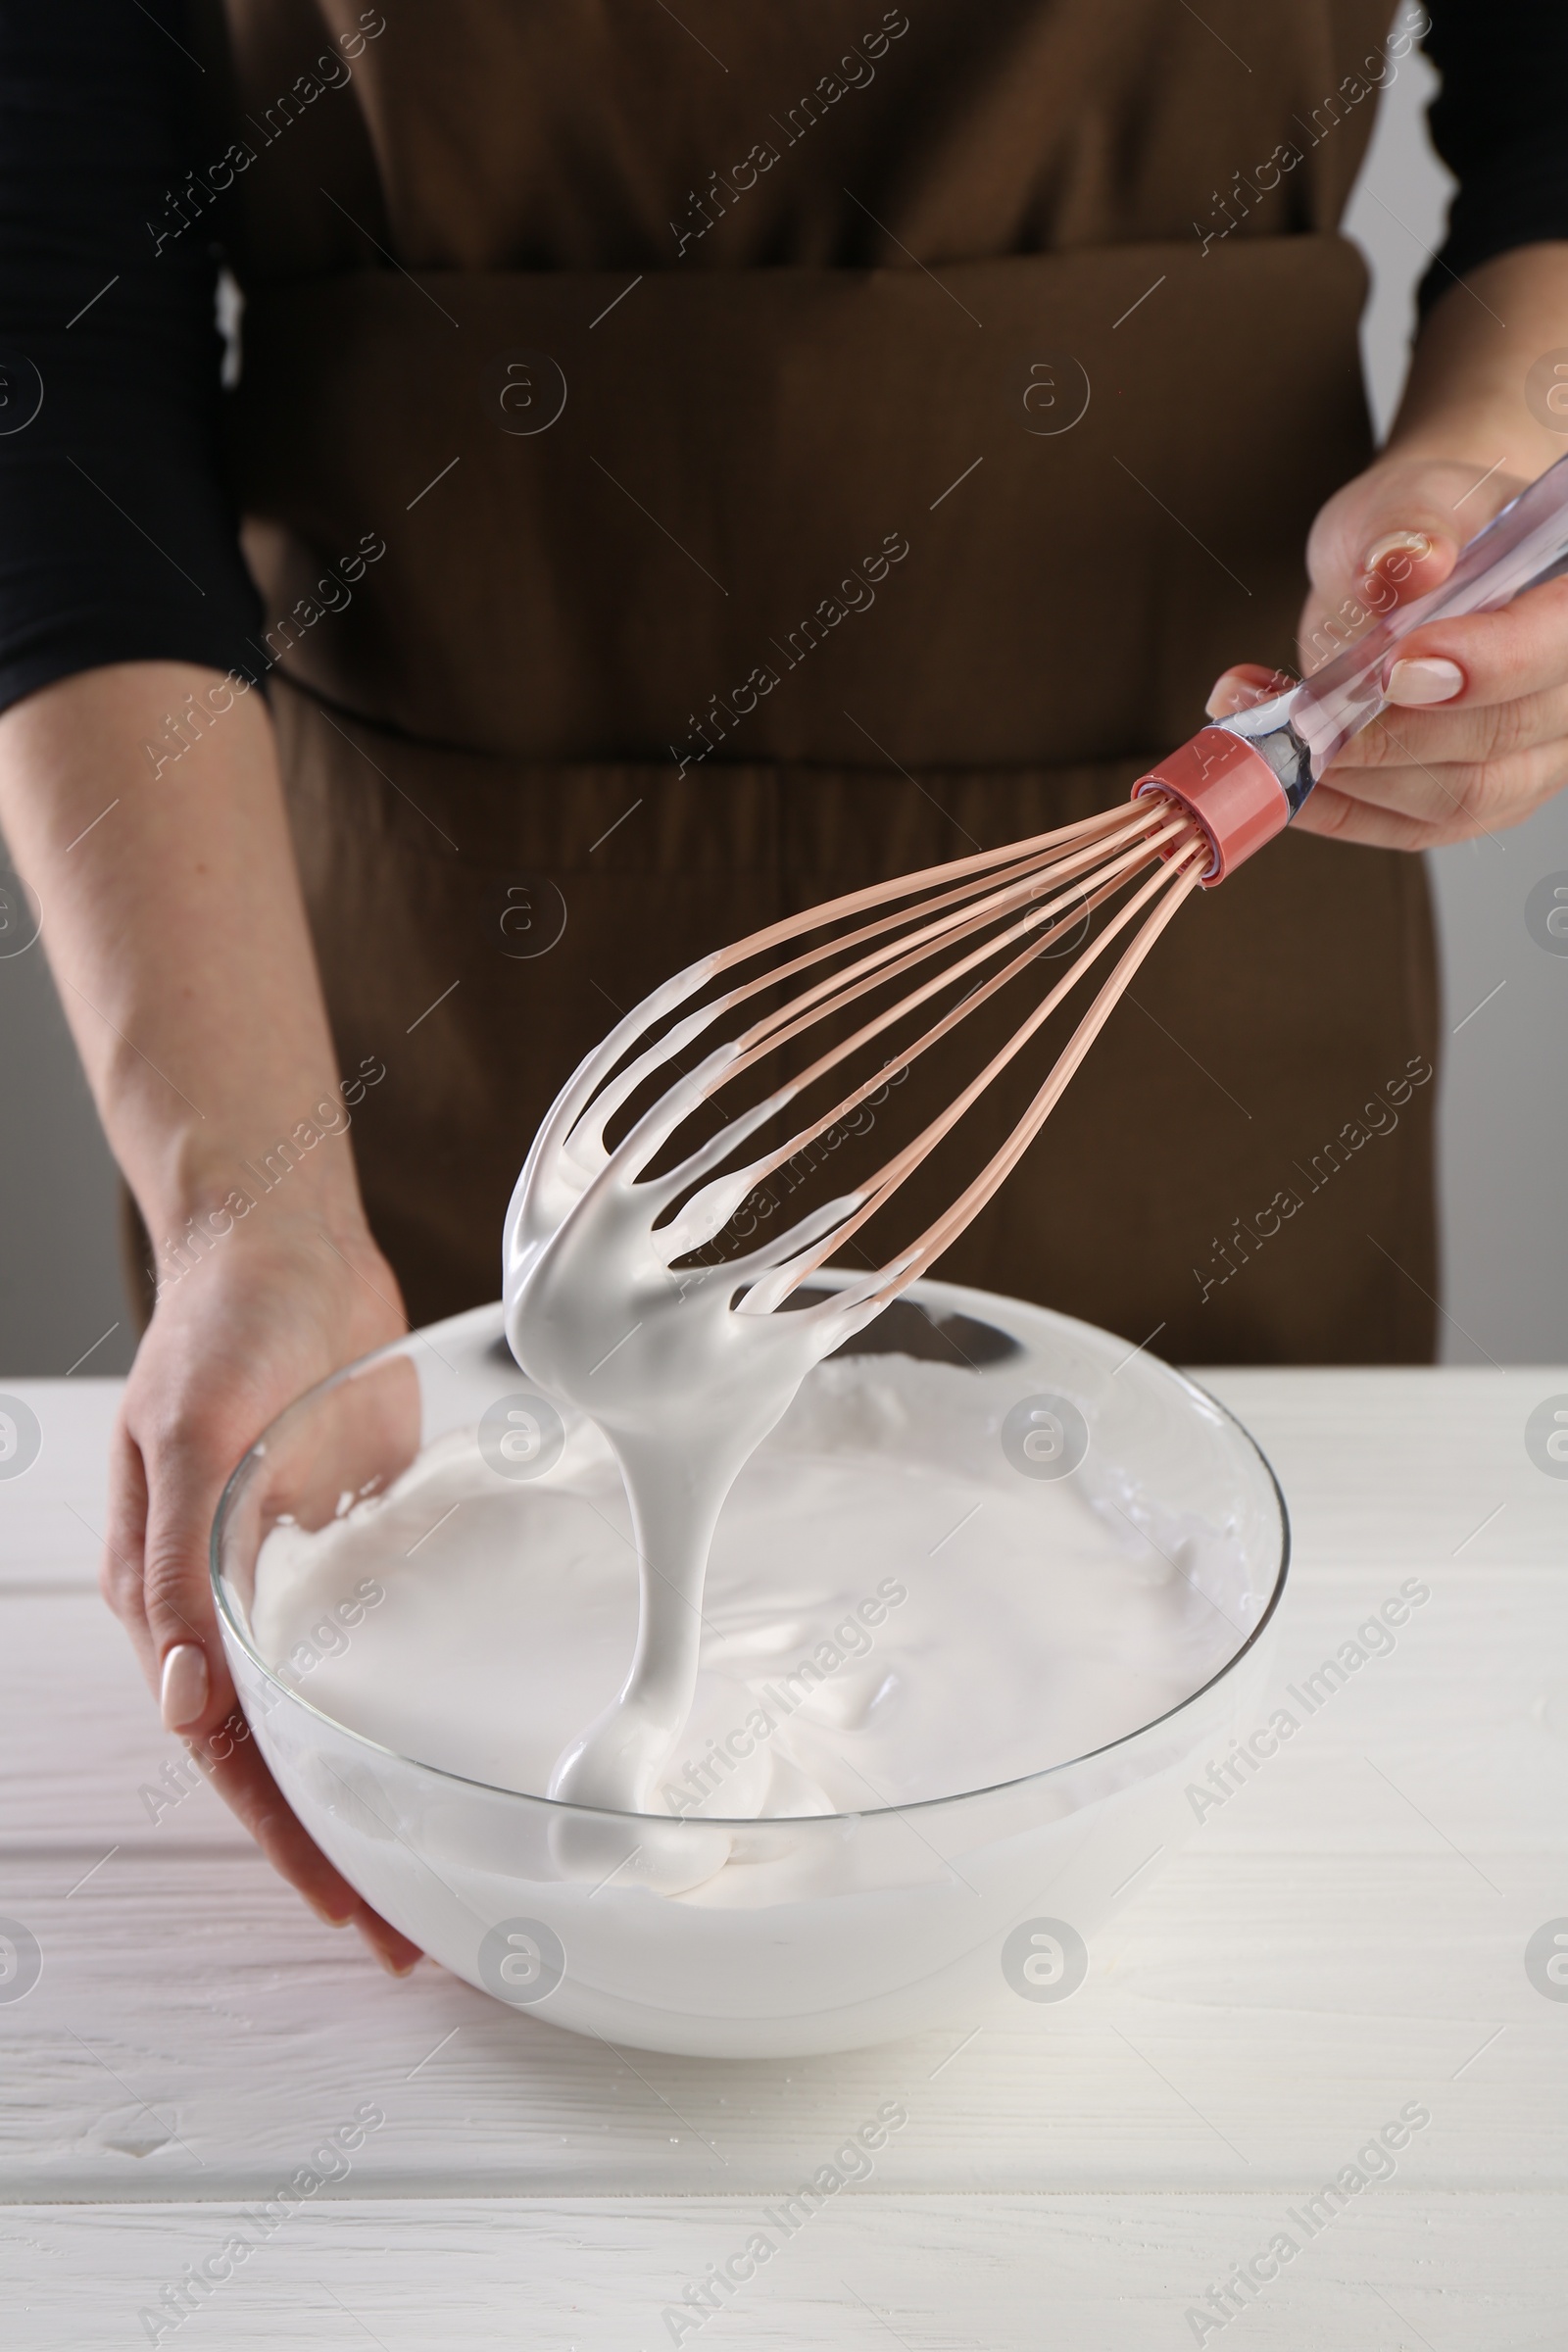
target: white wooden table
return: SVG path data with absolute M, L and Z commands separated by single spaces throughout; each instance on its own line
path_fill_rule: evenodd
M 1557 2352 L 1568 2339 L 1568 2003 L 1537 1988 L 1524 1964 L 1530 1936 L 1568 1910 L 1568 1486 L 1527 1457 L 1524 1423 L 1568 1372 L 1217 1373 L 1211 1377 L 1273 1458 L 1291 1503 L 1298 1550 L 1273 1683 L 1298 1685 L 1410 1576 L 1431 1586 L 1389 1654 L 1369 1658 L 1094 1946 L 1083 1989 L 1026 2032 L 953 2030 L 849 2057 L 717 2064 L 612 2051 L 500 2007 L 430 1966 L 396 1984 L 306 1913 L 262 1865 L 205 1786 L 154 1821 L 140 1793 L 173 1753 L 93 1584 L 114 1383 L 11 1383 L 39 1415 L 44 1450 L 24 1477 L 0 1482 L 0 1910 L 37 1936 L 43 1974 L 24 1999 L 0 2002 L 0 2248 L 7 2345 L 104 2352 L 147 2344 L 162 2291 L 205 2261 L 367 2101 L 385 2115 L 341 2177 L 307 2199 L 161 2342 L 192 2348 L 384 2346 L 384 2352 L 650 2352 L 662 2345 L 907 2347 L 909 2352 L 1157 2352 L 1199 2341 L 1300 2352 Z M 867 2180 L 844 2189 L 700 2328 L 672 2328 L 667 2311 L 889 2098 L 908 2113 Z M 1291 2217 L 1408 2104 L 1430 2114 L 1394 2163 L 1310 2238 Z M 1283 2230 L 1300 2250 L 1222 2324 L 1203 2298 Z

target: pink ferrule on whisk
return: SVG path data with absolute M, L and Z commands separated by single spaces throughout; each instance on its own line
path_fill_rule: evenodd
M 1207 838 L 1213 856 L 1200 878 L 1203 888 L 1211 888 L 1287 825 L 1293 810 L 1284 787 L 1268 761 L 1246 741 L 1218 726 L 1205 727 L 1162 760 L 1133 786 L 1133 800 L 1161 793 L 1189 811 Z M 1162 853 L 1167 858 L 1176 853 L 1174 844 Z

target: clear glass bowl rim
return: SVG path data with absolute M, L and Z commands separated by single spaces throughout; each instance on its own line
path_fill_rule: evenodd
M 257 1672 L 286 1700 L 341 1737 L 397 1764 L 507 1802 L 544 1805 L 560 1813 L 660 1825 L 666 1832 L 679 1819 L 694 1827 L 757 1831 L 760 1817 L 648 1815 L 589 1806 L 475 1780 L 399 1752 L 328 1715 L 282 1681 L 264 1660 L 230 1605 L 220 1560 L 221 1541 L 240 1486 L 285 1422 L 339 1387 L 414 1349 L 421 1334 L 410 1332 L 334 1372 L 300 1395 L 261 1432 L 225 1482 L 215 1515 L 209 1543 L 210 1575 L 217 1613 Z M 1249 1429 L 1223 1401 L 1161 1358 L 1151 1358 L 1163 1373 L 1229 1422 L 1260 1463 L 1271 1490 L 1279 1518 L 1280 1557 L 1266 1605 L 1244 1642 L 1207 1680 L 1163 1713 L 1082 1754 L 1006 1781 L 899 1804 L 859 1807 L 846 1814 L 762 1817 L 780 1826 L 832 1825 L 934 1810 L 1042 1784 L 1132 1743 L 1184 1713 L 1234 1673 L 1263 1636 L 1283 1597 L 1291 1562 L 1292 1533 L 1288 1506 L 1273 1466 Z M 1059 1314 L 1056 1319 L 1094 1332 L 1099 1328 Z

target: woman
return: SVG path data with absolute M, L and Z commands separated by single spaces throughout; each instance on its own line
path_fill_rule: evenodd
M 204 1544 L 220 1480 L 262 1424 L 307 1385 L 404 1327 L 490 1297 L 505 1196 L 544 1104 L 612 1018 L 674 964 L 793 906 L 1102 807 L 1213 709 L 1295 658 L 1302 543 L 1310 576 L 1301 660 L 1443 575 L 1457 544 L 1561 452 L 1560 419 L 1529 372 L 1568 339 L 1568 191 L 1550 144 L 1568 65 L 1563 25 L 1536 8 L 1532 72 L 1492 56 L 1474 0 L 1442 6 L 1429 46 L 1448 76 L 1439 126 L 1464 183 L 1394 440 L 1372 461 L 1355 354 L 1362 270 L 1336 232 L 1385 85 L 1426 24 L 1386 2 L 1033 0 L 754 12 L 687 6 L 234 0 L 179 16 L 101 7 L 85 43 L 10 10 L 9 530 L 0 805 L 111 1140 L 141 1217 L 155 1304 L 119 1425 L 104 1581 L 164 1704 L 272 1859 L 325 1918 L 356 1921 L 392 1968 L 416 1955 L 349 1889 L 289 1817 L 237 1718 L 205 1589 Z M 1497 615 L 1419 632 L 1390 683 L 1400 713 L 1346 753 L 1295 832 L 1174 927 L 1026 1169 L 944 1266 L 1209 1359 L 1418 1359 L 1431 1349 L 1433 965 L 1419 847 L 1518 821 L 1568 774 L 1568 584 Z M 237 386 L 220 406 L 210 302 L 220 257 L 245 296 Z M 1376 1150 L 1344 1164 L 1373 1100 L 1399 1112 Z

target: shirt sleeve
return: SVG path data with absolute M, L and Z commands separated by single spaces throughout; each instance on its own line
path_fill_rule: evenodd
M 215 320 L 216 248 L 180 190 L 192 166 L 189 125 L 199 121 L 200 63 L 190 54 L 178 0 L 0 0 L 0 710 L 55 679 L 101 663 L 176 659 L 223 669 L 257 662 L 245 642 L 259 615 L 222 475 L 219 432 L 222 343 Z
M 1561 0 L 1427 0 L 1430 26 L 1422 46 L 1442 76 L 1442 90 L 1428 111 L 1434 145 L 1459 182 L 1450 210 L 1446 240 L 1420 289 L 1423 311 L 1463 272 L 1501 253 L 1532 242 L 1568 239 L 1568 6 Z

